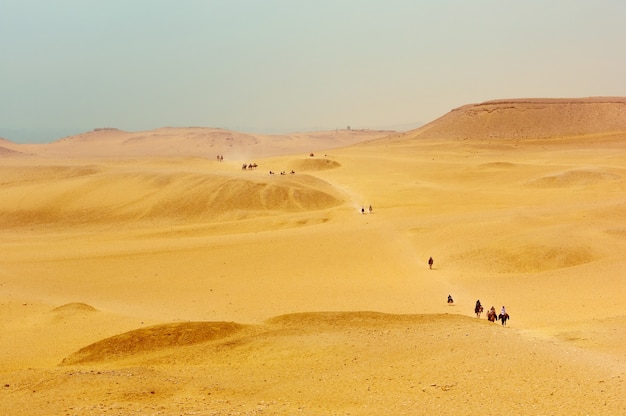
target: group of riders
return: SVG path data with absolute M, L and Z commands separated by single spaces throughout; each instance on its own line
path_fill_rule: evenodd
M 493 305 L 487 313 L 487 319 L 492 322 L 499 320 L 501 321 L 502 325 L 506 325 L 506 321 L 511 318 L 506 311 L 504 304 L 501 309 L 500 314 L 497 314 L 495 307 Z M 475 308 L 474 312 L 479 319 L 484 309 L 480 301 L 481 300 L 476 300 Z M 448 298 L 447 302 L 450 304 L 454 303 L 452 296 L 448 294 Z

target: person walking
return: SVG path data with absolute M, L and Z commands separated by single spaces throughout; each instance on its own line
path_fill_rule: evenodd
M 429 269 L 432 269 L 432 267 L 434 263 L 434 261 L 432 257 L 430 257 L 428 261 Z

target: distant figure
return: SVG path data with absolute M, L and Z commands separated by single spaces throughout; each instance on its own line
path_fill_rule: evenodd
M 369 213 L 372 214 L 373 213 L 373 209 L 372 205 L 369 205 Z
M 295 174 L 295 171 L 293 170 L 291 170 L 290 174 Z
M 504 306 L 502 306 L 501 312 L 499 316 L 498 314 L 498 319 L 500 319 L 503 326 L 505 326 L 508 319 L 510 319 L 510 317 L 506 310 Z
M 497 314 L 494 306 L 492 306 L 488 312 L 487 317 L 487 319 L 491 322 L 495 322 L 497 318 Z
M 362 205 L 361 212 L 363 214 L 365 214 L 365 209 Z
M 430 257 L 428 261 L 429 269 L 432 269 L 432 267 L 434 263 L 434 261 L 432 257 Z
M 452 299 L 451 295 L 448 295 L 447 303 L 450 304 L 454 303 L 453 298 Z
M 475 307 L 475 311 L 477 318 L 481 318 L 480 317 L 483 311 L 483 308 L 480 302 L 480 300 L 477 300 L 476 303 Z

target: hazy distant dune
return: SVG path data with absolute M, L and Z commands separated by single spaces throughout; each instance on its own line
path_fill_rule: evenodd
M 135 132 L 129 132 L 113 128 L 102 128 L 61 139 L 51 143 L 37 144 L 16 144 L 7 141 L 7 146 L 0 145 L 14 150 L 25 149 L 39 156 L 69 158 L 89 157 L 94 158 L 165 157 L 198 157 L 216 161 L 218 155 L 223 156 L 226 161 L 252 162 L 256 159 L 272 156 L 295 154 L 309 155 L 309 153 L 347 146 L 357 143 L 387 136 L 395 132 L 375 130 L 339 130 L 312 132 L 303 132 L 275 135 L 245 133 L 210 127 L 163 127 L 152 130 Z
M 6 157 L 28 156 L 27 155 L 26 153 L 15 150 L 2 146 L 0 142 L 0 158 L 5 157 Z

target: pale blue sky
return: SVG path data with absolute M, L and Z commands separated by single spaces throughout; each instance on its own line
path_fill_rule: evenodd
M 63 136 L 102 127 L 114 127 L 133 132 L 167 126 L 206 126 L 261 133 L 343 128 L 395 128 L 429 122 L 459 105 L 499 98 L 546 97 L 626 96 L 626 1 L 620 0 L 371 0 L 100 0 L 0 0 L 0 136 L 15 141 L 52 141 Z

